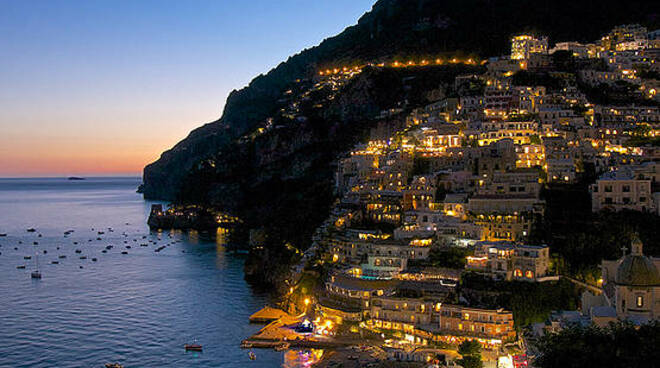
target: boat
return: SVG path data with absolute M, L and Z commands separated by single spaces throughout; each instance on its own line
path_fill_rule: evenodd
M 201 352 L 203 348 L 202 349 L 202 345 L 196 344 L 186 344 L 185 343 L 184 348 L 186 351 L 196 351 Z
M 123 368 L 123 365 L 122 365 L 118 363 L 106 363 L 105 366 L 105 368 Z
M 30 232 L 36 232 L 36 229 L 32 228 L 29 228 L 25 231 Z
M 240 346 L 241 348 L 248 349 L 253 347 L 253 344 L 249 342 L 245 341 L 243 341 Z
M 81 256 L 79 257 L 82 261 L 83 260 L 87 259 L 87 256 Z
M 31 272 L 31 278 L 34 279 L 41 279 L 42 277 L 41 273 L 39 270 L 38 256 L 35 256 L 35 263 L 36 267 L 34 271 Z
M 82 251 L 80 249 L 76 249 L 75 252 L 75 253 L 80 254 Z
M 290 347 L 290 343 L 286 342 L 282 343 L 275 347 L 275 351 L 281 352 L 282 351 L 288 350 Z
M 0 233 L 0 237 L 5 237 L 8 235 L 5 233 Z
M 24 269 L 27 267 L 24 265 L 20 265 L 15 268 L 19 269 Z
M 68 256 L 64 255 L 60 255 L 59 257 L 60 259 L 64 259 Z
M 249 359 L 252 360 L 256 360 L 256 354 L 255 356 L 254 352 L 250 351 L 248 354 Z
M 25 261 L 26 260 L 30 260 L 31 258 L 31 256 L 24 256 Z
M 52 261 L 51 264 L 59 264 L 59 261 Z
M 126 255 L 129 253 L 126 251 L 122 251 L 121 254 Z

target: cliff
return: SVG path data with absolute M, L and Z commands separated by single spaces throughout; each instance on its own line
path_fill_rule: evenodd
M 275 112 L 277 100 L 288 84 L 297 79 L 309 77 L 311 73 L 322 67 L 367 61 L 374 62 L 400 57 L 453 53 L 459 51 L 484 57 L 506 53 L 511 35 L 525 31 L 535 31 L 549 36 L 551 41 L 564 40 L 590 41 L 598 38 L 614 25 L 641 22 L 652 28 L 658 25 L 657 8 L 653 2 L 634 0 L 624 2 L 616 0 L 589 1 L 556 0 L 538 1 L 516 0 L 381 0 L 376 2 L 371 11 L 362 16 L 356 25 L 314 47 L 293 56 L 266 74 L 256 77 L 246 88 L 230 93 L 222 117 L 193 131 L 182 141 L 166 152 L 155 162 L 144 168 L 144 184 L 140 189 L 146 198 L 173 200 L 182 187 L 182 181 L 188 171 L 198 162 L 221 149 L 265 120 Z
M 299 249 L 307 248 L 313 231 L 325 218 L 333 201 L 333 178 L 337 157 L 387 124 L 401 124 L 406 113 L 451 91 L 455 75 L 481 71 L 480 66 L 458 65 L 397 69 L 367 67 L 357 75 L 337 82 L 319 79 L 318 70 L 341 65 L 359 65 L 399 59 L 459 55 L 482 58 L 507 53 L 511 35 L 531 31 L 548 35 L 551 41 L 592 41 L 616 25 L 627 23 L 643 23 L 650 27 L 657 25 L 654 6 L 644 1 L 587 1 L 467 0 L 463 1 L 399 0 L 380 0 L 354 26 L 314 47 L 289 58 L 267 74 L 258 76 L 244 89 L 232 92 L 227 101 L 222 117 L 191 132 L 189 136 L 144 169 L 144 197 L 172 200 L 178 203 L 201 204 L 232 213 L 244 221 L 247 228 L 264 230 L 268 240 L 265 248 L 249 257 L 246 266 L 247 277 L 255 282 L 273 284 L 294 255 L 288 251 L 290 244 Z M 378 119 L 380 111 L 395 108 L 402 114 L 384 119 Z

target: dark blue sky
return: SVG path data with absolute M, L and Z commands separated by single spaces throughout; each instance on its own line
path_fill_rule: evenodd
M 113 173 L 135 172 L 186 135 L 191 129 L 219 117 L 228 93 L 247 84 L 255 75 L 266 72 L 290 55 L 340 32 L 369 10 L 375 0 L 242 1 L 238 0 L 197 1 L 129 0 L 124 1 L 0 0 L 0 129 L 0 176 L 47 175 L 102 172 Z

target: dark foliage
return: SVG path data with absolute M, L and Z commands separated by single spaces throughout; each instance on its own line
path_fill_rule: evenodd
M 537 283 L 518 281 L 495 281 L 477 274 L 468 273 L 463 276 L 461 287 L 464 295 L 468 297 L 471 303 L 478 304 L 488 308 L 504 308 L 513 312 L 516 326 L 525 326 L 531 323 L 544 321 L 553 310 L 576 310 L 580 291 L 569 281 L 561 280 L 557 282 L 549 282 Z
M 584 184 L 553 186 L 543 191 L 543 197 L 547 205 L 545 215 L 542 222 L 535 224 L 530 241 L 537 243 L 545 243 L 549 245 L 552 253 L 561 257 L 563 262 L 558 265 L 559 272 L 589 281 L 590 277 L 597 279 L 598 267 L 602 259 L 616 259 L 622 256 L 622 247 L 630 248 L 630 242 L 633 234 L 638 233 L 644 245 L 644 254 L 651 256 L 660 256 L 660 217 L 654 214 L 634 211 L 624 211 L 616 212 L 604 211 L 592 214 L 590 197 L 585 182 Z
M 563 330 L 556 334 L 550 334 L 541 339 L 539 346 L 540 354 L 534 363 L 537 368 L 572 368 L 595 367 L 609 368 L 634 367 L 647 367 L 651 368 L 660 366 L 660 322 L 655 321 L 637 328 L 633 324 L 622 323 L 612 324 L 606 328 L 600 328 L 595 326 L 585 327 L 574 327 Z

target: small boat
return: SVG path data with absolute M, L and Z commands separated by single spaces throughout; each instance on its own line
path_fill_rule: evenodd
M 240 346 L 240 347 L 244 349 L 248 349 L 253 347 L 253 344 L 249 342 L 245 341 L 243 341 Z
M 113 246 L 111 245 L 109 245 L 105 247 L 107 248 L 105 249 L 109 250 L 113 248 Z
M 5 233 L 0 233 L 0 237 L 5 237 L 8 235 Z
M 68 257 L 65 255 L 60 255 L 59 257 L 60 259 L 64 259 Z
M 26 260 L 30 260 L 31 258 L 31 256 L 24 256 L 25 261 Z
M 35 270 L 31 272 L 31 278 L 34 279 L 41 279 L 42 277 L 41 273 L 39 270 L 39 268 L 38 255 L 35 255 L 35 266 L 36 264 Z
M 79 257 L 82 261 L 83 260 L 87 259 L 87 256 L 81 256 Z
M 256 354 L 255 356 L 254 352 L 250 351 L 248 354 L 250 360 L 256 360 Z
M 99 235 L 101 235 L 106 234 L 102 231 L 98 231 L 97 234 Z
M 72 181 L 81 181 L 86 179 L 82 177 L 78 177 L 72 176 L 73 177 L 68 177 L 67 180 Z M 107 368 L 107 365 L 106 366 Z
M 123 365 L 122 365 L 118 363 L 106 363 L 105 366 L 105 368 L 123 368 Z
M 75 252 L 75 253 L 80 254 L 82 251 L 80 249 L 76 249 Z
M 32 228 L 29 228 L 25 231 L 30 232 L 36 232 L 36 229 Z
M 121 254 L 126 255 L 129 253 L 126 251 L 122 251 Z
M 35 242 L 34 240 L 33 245 L 38 245 L 39 244 L 36 240 Z
M 95 262 L 97 261 L 97 258 L 92 258 L 92 261 Z
M 51 264 L 59 264 L 59 261 L 52 261 Z
M 19 269 L 24 269 L 27 267 L 24 265 L 20 265 L 15 268 Z
M 102 253 L 107 253 L 107 250 L 103 249 L 105 250 L 102 250 Z
M 199 351 L 201 352 L 203 348 L 202 349 L 202 345 L 196 344 L 186 344 L 185 343 L 184 348 L 186 351 Z

